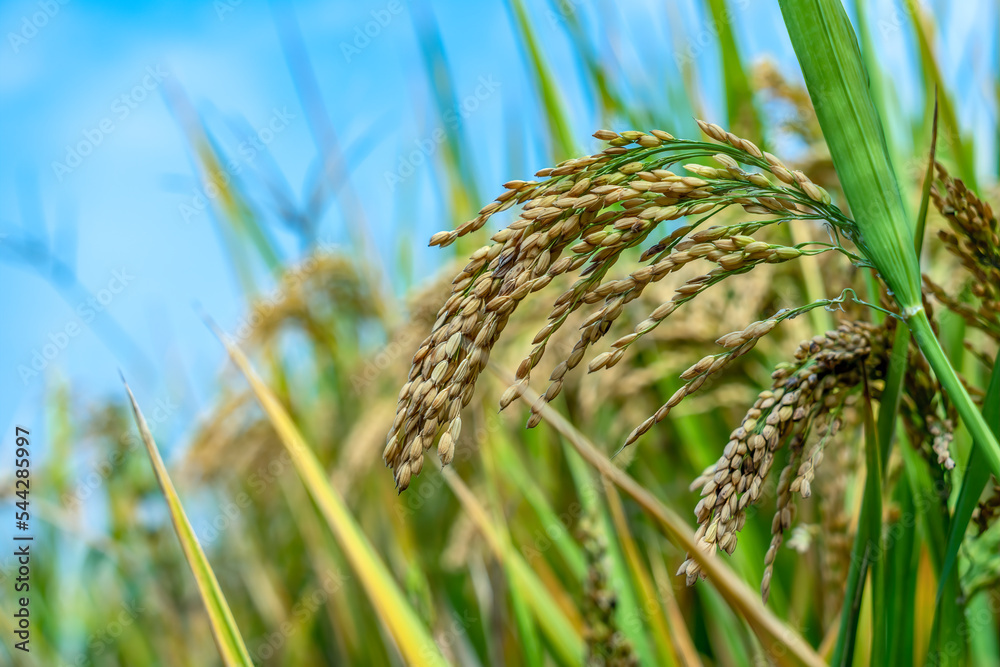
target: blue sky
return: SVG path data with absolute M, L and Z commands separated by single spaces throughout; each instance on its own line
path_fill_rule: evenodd
M 44 399 L 53 377 L 64 378 L 81 397 L 120 393 L 118 369 L 122 367 L 142 403 L 170 398 L 190 417 L 212 402 L 214 379 L 226 360 L 193 306 L 197 302 L 227 329 L 238 322 L 245 309 L 209 214 L 185 215 L 200 186 L 186 138 L 163 96 L 169 85 L 182 89 L 228 151 L 236 156 L 248 134 L 271 128 L 269 143 L 241 164 L 246 169 L 274 166 L 299 198 L 317 152 L 284 59 L 270 5 L 252 0 L 156 3 L 14 0 L 0 5 L 0 143 L 0 340 L 0 428 L 41 424 Z M 421 247 L 430 234 L 461 221 L 444 219 L 435 168 L 424 165 L 395 190 L 387 186 L 386 173 L 439 127 L 412 20 L 420 4 L 405 2 L 308 2 L 293 4 L 331 121 L 335 127 L 388 272 L 394 272 L 392 240 L 402 224 Z M 541 115 L 502 3 L 429 2 L 439 23 L 458 99 L 474 98 L 487 80 L 493 83 L 460 125 L 477 147 L 471 162 L 482 194 L 487 197 L 502 182 L 544 166 Z M 599 51 L 618 69 L 620 83 L 634 103 L 662 109 L 678 48 L 694 47 L 707 112 L 720 114 L 715 48 L 699 46 L 706 37 L 699 2 L 588 2 L 563 0 L 560 5 L 580 14 Z M 984 82 L 996 61 L 996 13 L 984 1 L 941 12 L 943 75 L 962 93 L 961 117 L 968 127 L 991 127 L 996 101 Z M 536 27 L 561 86 L 581 147 L 599 123 L 589 91 L 581 86 L 577 63 L 547 2 L 531 3 Z M 795 64 L 774 2 L 733 1 L 738 40 L 749 55 L 770 54 L 789 72 Z M 903 107 L 917 101 L 903 67 L 913 53 L 901 30 L 897 3 L 873 3 L 883 64 L 896 79 Z M 81 286 L 97 300 L 89 304 L 84 293 L 63 294 L 41 275 L 50 266 L 20 262 L 10 251 L 20 239 L 31 239 L 74 270 Z M 323 218 L 319 237 L 330 244 L 347 241 L 346 221 L 332 208 Z M 57 350 L 44 372 L 24 378 L 18 367 L 31 367 L 33 356 Z M 523 165 L 509 165 L 508 131 L 513 127 L 522 140 Z M 417 252 L 416 273 L 428 275 L 440 262 L 433 253 Z M 382 18 L 374 37 L 360 48 L 352 42 L 368 23 Z M 299 252 L 292 235 L 274 230 L 290 259 Z M 78 163 L 66 150 L 83 142 L 95 145 Z M 996 147 L 990 135 L 979 150 L 985 165 Z M 186 419 L 176 420 L 175 431 L 184 431 Z

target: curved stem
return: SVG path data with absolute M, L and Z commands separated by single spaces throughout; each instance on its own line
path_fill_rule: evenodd
M 935 373 L 949 399 L 956 407 L 963 422 L 982 452 L 993 474 L 1000 480 L 1000 445 L 980 412 L 975 405 L 946 356 L 938 340 L 934 335 L 925 311 L 921 309 L 908 318 L 907 322 L 917 344 Z

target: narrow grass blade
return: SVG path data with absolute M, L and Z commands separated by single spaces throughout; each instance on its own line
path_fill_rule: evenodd
M 213 324 L 209 323 L 226 349 L 231 359 L 247 380 L 254 394 L 289 454 L 304 484 L 323 515 L 386 628 L 396 642 L 400 652 L 410 665 L 441 665 L 446 664 L 430 634 L 389 572 L 384 563 L 352 516 L 344 500 L 330 484 L 326 473 L 283 406 L 253 369 L 245 355 L 234 345 Z
M 521 645 L 519 657 L 524 667 L 541 667 L 545 664 L 544 653 L 531 610 L 523 592 L 515 585 L 509 586 L 511 598 L 511 606 L 515 620 Z M 505 571 L 512 582 L 515 578 L 509 567 Z
M 990 477 L 990 471 L 980 446 L 973 444 L 952 518 L 937 597 L 940 602 L 946 581 L 955 565 L 968 524 Z M 988 424 L 999 437 L 1000 435 L 1000 353 L 998 353 L 987 392 L 984 399 L 983 414 Z
M 932 133 L 928 163 L 922 187 L 920 207 L 917 218 L 917 222 L 914 240 L 916 254 L 919 260 L 921 254 L 926 225 L 926 220 L 929 209 L 931 187 L 934 179 L 938 130 L 938 101 L 936 91 L 933 114 Z
M 871 493 L 872 497 L 866 513 L 862 515 L 862 520 L 868 523 L 868 531 L 872 555 L 869 559 L 872 594 L 872 621 L 871 626 L 872 640 L 870 664 L 879 667 L 884 664 L 887 639 L 886 634 L 885 577 L 885 547 L 882 530 L 882 520 L 883 502 L 882 495 L 883 475 L 882 452 L 889 448 L 880 446 L 878 431 L 876 427 L 867 375 L 863 373 L 865 406 L 864 414 L 865 449 L 866 453 L 866 484 L 865 493 Z
M 544 404 L 540 411 L 543 418 L 568 440 L 586 461 L 632 498 L 656 521 L 663 531 L 678 547 L 687 551 L 696 559 L 712 584 L 732 608 L 743 616 L 754 630 L 772 659 L 779 664 L 798 664 L 818 666 L 826 664 L 810 645 L 794 630 L 783 622 L 761 603 L 758 595 L 729 568 L 720 558 L 702 551 L 696 542 L 694 534 L 683 519 L 617 466 L 552 407 Z M 537 401 L 539 395 L 528 387 L 520 398 L 530 406 Z M 497 370 L 497 374 L 509 385 L 514 379 L 507 373 Z
M 622 549 L 607 505 L 601 493 L 599 484 L 594 478 L 592 469 L 569 444 L 563 441 L 563 450 L 576 488 L 577 494 L 587 513 L 597 519 L 606 539 L 605 543 L 608 569 L 608 584 L 617 594 L 615 613 L 622 633 L 630 641 L 640 663 L 647 664 L 653 661 L 653 653 L 649 639 L 646 634 L 646 624 L 640 608 Z
M 584 652 L 583 638 L 547 592 L 542 582 L 523 559 L 503 537 L 476 496 L 451 468 L 443 468 L 442 474 L 469 516 L 498 558 L 503 564 L 530 606 L 559 663 L 566 665 L 576 665 L 581 663 Z
M 895 501 L 899 509 L 898 518 L 886 528 L 886 535 L 894 536 L 891 547 L 887 538 L 886 604 L 886 635 L 888 640 L 886 665 L 913 665 L 915 634 L 915 599 L 917 587 L 918 561 L 922 544 L 918 541 L 916 518 L 917 512 L 912 488 L 907 477 L 903 475 L 895 486 Z
M 234 665 L 251 666 L 252 662 L 234 618 L 217 580 L 182 506 L 145 419 L 127 383 L 124 383 L 136 423 L 150 459 L 158 483 L 167 503 L 173 525 L 188 563 L 194 575 L 200 595 L 205 606 L 214 638 L 223 662 L 227 666 Z
M 899 407 L 903 392 L 903 383 L 906 375 L 911 337 L 908 329 L 904 326 L 897 326 L 894 335 L 893 346 L 891 350 L 889 368 L 880 402 L 877 426 L 878 439 L 880 444 L 880 462 L 884 470 L 888 464 L 898 415 Z
M 498 468 L 520 489 L 524 499 L 533 510 L 542 526 L 565 526 L 553 535 L 546 532 L 565 563 L 575 581 L 582 583 L 587 573 L 586 557 L 578 543 L 572 539 L 570 533 L 530 475 L 519 455 L 511 446 L 502 432 L 493 437 L 491 442 L 497 445 L 494 450 L 498 458 Z
M 735 134 L 759 142 L 762 138 L 761 126 L 754 103 L 753 89 L 744 67 L 733 29 L 734 16 L 726 0 L 705 0 L 717 33 L 719 56 L 722 67 L 723 79 L 723 89 L 726 99 L 728 125 Z
M 475 147 L 471 145 L 461 123 L 454 123 L 449 119 L 460 104 L 460 97 L 456 91 L 439 25 L 431 5 L 421 3 L 413 7 L 413 20 L 425 72 L 430 85 L 428 86 L 435 104 L 439 122 L 447 137 L 440 145 L 449 186 L 452 210 L 459 216 L 469 215 L 473 206 L 481 200 L 475 177 L 476 171 L 470 158 L 475 152 Z
M 562 160 L 572 155 L 575 151 L 567 113 L 557 85 L 547 65 L 539 43 L 522 0 L 508 0 L 508 5 L 514 19 L 514 32 L 526 57 L 529 68 L 545 112 L 544 117 L 549 129 L 548 135 L 552 142 L 552 149 L 555 159 Z
M 754 667 L 758 664 L 771 664 L 775 662 L 762 655 L 753 656 L 750 651 L 752 643 L 744 625 L 739 617 L 717 590 L 707 587 L 697 593 L 704 610 L 704 622 L 706 634 L 719 663 L 731 667 Z
M 831 665 L 846 666 L 853 664 L 859 619 L 861 615 L 865 584 L 869 569 L 878 566 L 883 554 L 881 539 L 882 492 L 881 487 L 881 450 L 878 443 L 878 434 L 875 428 L 867 382 L 865 377 L 865 425 L 866 476 L 857 530 L 852 550 L 837 643 L 831 661 Z M 883 616 L 879 578 L 872 572 L 872 601 L 877 606 L 872 617 L 877 626 L 873 630 L 872 664 L 878 664 L 875 657 L 881 657 L 880 646 L 879 617 Z
M 872 97 L 878 111 L 885 124 L 887 144 L 896 165 L 903 163 L 898 159 L 901 155 L 899 147 L 912 141 L 912 134 L 909 124 L 900 121 L 894 101 L 898 98 L 894 97 L 896 80 L 891 76 L 886 76 L 882 69 L 882 62 L 876 50 L 872 32 L 872 21 L 869 15 L 871 6 L 878 3 L 871 0 L 854 0 L 856 26 L 863 57 L 869 77 L 869 85 Z M 874 23 L 879 27 L 877 14 Z
M 657 664 L 667 666 L 679 664 L 671 639 L 672 634 L 661 606 L 657 601 L 656 592 L 650 575 L 643 563 L 628 523 L 620 497 L 615 487 L 608 481 L 604 479 L 604 487 L 609 512 L 614 524 L 618 541 L 632 577 L 633 585 L 642 601 L 637 608 L 649 624 L 658 655 Z
M 946 543 L 949 529 L 947 498 L 941 494 L 940 479 L 934 480 L 931 464 L 914 447 L 904 446 L 899 448 L 903 458 L 904 469 L 915 494 L 915 504 L 921 517 L 931 574 L 944 584 L 944 591 L 934 613 L 929 614 L 925 611 L 934 608 L 933 580 L 926 575 L 927 569 L 923 564 L 918 593 L 920 604 L 916 605 L 915 611 L 920 614 L 917 636 L 923 639 L 914 650 L 927 656 L 927 660 L 934 660 L 938 664 L 963 664 L 968 631 L 960 627 L 964 620 L 958 574 L 954 569 L 947 578 L 941 578 Z
M 507 587 L 510 596 L 511 608 L 517 630 L 517 636 L 521 649 L 520 659 L 525 667 L 540 667 L 544 662 L 544 654 L 531 607 L 526 598 L 526 592 L 522 590 L 513 567 L 505 560 L 502 564 L 505 570 Z M 511 521 L 504 515 L 502 502 L 498 484 L 502 474 L 496 459 L 494 449 L 506 448 L 506 442 L 498 442 L 505 440 L 501 434 L 497 434 L 479 449 L 484 467 L 486 491 L 489 505 L 492 510 L 497 532 L 509 544 Z M 529 480 L 528 486 L 534 486 Z
M 660 593 L 662 606 L 671 634 L 672 643 L 679 663 L 685 667 L 702 667 L 702 663 L 676 598 L 670 580 L 670 576 L 663 561 L 662 553 L 649 546 L 647 550 L 647 554 L 653 576 L 656 583 L 656 591 Z
M 963 138 L 955 109 L 950 97 L 944 86 L 944 82 L 931 41 L 931 36 L 927 28 L 931 23 L 920 4 L 915 0 L 905 0 L 906 15 L 910 17 L 919 52 L 928 91 L 933 88 L 939 96 L 943 123 L 948 145 L 959 168 L 963 180 L 973 191 L 977 189 L 974 161 L 973 145 L 967 145 Z
M 576 11 L 563 11 L 560 18 L 564 19 L 560 23 L 564 28 L 566 36 L 578 58 L 582 61 L 583 69 L 589 78 L 597 97 L 601 119 L 608 121 L 616 117 L 625 119 L 630 127 L 650 126 L 639 117 L 645 117 L 645 113 L 635 105 L 624 103 L 621 93 L 617 89 L 614 75 L 601 62 L 594 44 L 590 41 Z M 557 9 L 553 10 L 558 12 L 558 2 L 549 2 Z
M 218 196 L 213 198 L 212 209 L 221 221 L 228 221 L 229 226 L 220 224 L 220 232 L 226 244 L 242 287 L 248 295 L 253 293 L 254 282 L 245 247 L 240 241 L 249 241 L 272 274 L 278 275 L 283 264 L 275 242 L 268 230 L 252 212 L 252 205 L 236 180 L 222 177 L 228 174 L 226 167 L 227 159 L 207 130 L 204 123 L 182 89 L 174 85 L 166 85 L 167 99 L 185 133 L 203 178 L 217 188 Z

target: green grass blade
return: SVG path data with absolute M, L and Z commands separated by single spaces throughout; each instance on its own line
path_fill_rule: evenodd
M 934 179 L 938 130 L 938 102 L 936 94 L 935 99 L 932 126 L 932 135 L 928 163 L 922 187 L 920 207 L 918 214 L 914 242 L 915 251 L 919 260 L 921 254 L 925 232 L 927 216 L 929 209 L 931 187 Z
M 646 118 L 645 110 L 640 109 L 635 105 L 625 103 L 620 93 L 617 89 L 614 75 L 601 62 L 596 48 L 589 39 L 576 11 L 561 11 L 560 21 L 573 50 L 582 62 L 583 70 L 589 78 L 595 92 L 601 119 L 607 121 L 617 118 L 624 118 L 631 127 L 649 126 L 642 118 Z M 558 0 L 550 0 L 549 4 L 553 6 L 552 12 L 560 12 L 561 8 Z
M 887 559 L 886 584 L 886 635 L 888 643 L 886 650 L 886 665 L 913 665 L 915 634 L 915 601 L 917 585 L 918 563 L 921 547 L 917 539 L 916 518 L 917 514 L 912 487 L 904 475 L 897 483 L 895 489 L 895 500 L 899 510 L 899 517 L 887 527 L 886 535 L 892 536 L 892 541 L 886 540 Z
M 939 480 L 933 479 L 931 465 L 914 447 L 903 445 L 900 449 L 906 475 L 914 491 L 916 506 L 920 515 L 932 572 L 939 580 L 945 582 L 945 591 L 936 609 L 931 623 L 923 625 L 920 650 L 939 664 L 962 664 L 967 632 L 960 627 L 965 618 L 960 603 L 960 589 L 958 575 L 954 570 L 946 579 L 941 578 L 942 566 L 948 529 L 948 515 L 947 498 L 940 493 Z M 929 605 L 933 604 L 933 594 L 928 591 L 925 595 Z
M 616 593 L 616 613 L 620 630 L 630 642 L 641 664 L 652 664 L 653 654 L 643 618 L 621 546 L 616 538 L 617 533 L 602 494 L 596 491 L 599 487 L 592 470 L 573 448 L 564 441 L 564 453 L 580 500 L 586 513 L 598 519 L 600 527 L 606 538 L 606 551 L 608 567 L 608 584 Z
M 932 89 L 936 91 L 940 101 L 942 120 L 947 141 L 964 182 L 973 190 L 977 189 L 973 149 L 971 143 L 967 146 L 963 138 L 956 112 L 946 88 L 931 42 L 931 36 L 926 28 L 930 21 L 924 14 L 922 7 L 914 0 L 905 0 L 906 14 L 911 21 L 918 48 L 926 86 L 929 94 Z
M 525 667 L 542 667 L 545 663 L 543 650 L 531 612 L 530 606 L 520 588 L 510 585 L 511 605 L 521 644 L 519 657 Z M 509 566 L 506 571 L 507 576 L 513 581 L 512 573 Z
M 446 135 L 446 140 L 440 143 L 452 209 L 456 215 L 463 216 L 469 215 L 473 206 L 481 199 L 475 179 L 475 170 L 469 158 L 475 152 L 461 124 L 450 122 L 449 118 L 459 106 L 460 98 L 456 91 L 439 25 L 433 12 L 429 5 L 418 5 L 414 7 L 414 25 L 425 71 L 440 123 Z
M 723 83 L 723 90 L 726 97 L 727 119 L 730 130 L 739 136 L 760 142 L 762 138 L 761 124 L 754 103 L 753 89 L 744 67 L 733 29 L 733 14 L 726 0 L 705 0 L 717 33 L 719 56 L 722 67 Z
M 494 451 L 498 459 L 498 466 L 520 491 L 524 499 L 533 510 L 542 527 L 554 526 L 561 527 L 554 536 L 547 530 L 546 535 L 553 543 L 569 570 L 574 581 L 582 583 L 587 574 L 586 558 L 580 546 L 570 535 L 568 528 L 553 509 L 535 481 L 531 477 L 519 455 L 511 446 L 504 433 L 493 436 L 492 443 L 496 445 Z M 537 556 L 537 551 L 524 552 L 529 563 Z
M 872 590 L 872 643 L 870 664 L 876 667 L 884 665 L 887 641 L 886 630 L 886 612 L 885 587 L 886 583 L 885 550 L 882 527 L 883 500 L 882 495 L 883 475 L 882 452 L 889 449 L 880 445 L 878 432 L 874 418 L 867 376 L 864 377 L 865 415 L 864 421 L 866 462 L 866 493 L 872 493 L 872 501 L 861 519 L 868 523 L 868 530 L 871 547 L 875 554 L 870 563 L 870 574 Z
M 554 656 L 561 665 L 579 665 L 584 654 L 584 643 L 582 637 L 546 590 L 540 579 L 517 552 L 511 546 L 490 519 L 486 510 L 477 498 L 452 469 L 444 468 L 441 474 L 459 499 L 463 507 L 498 558 L 505 566 L 515 585 L 521 591 L 554 652 Z
M 552 142 L 552 152 L 556 160 L 563 160 L 575 153 L 569 121 L 558 87 L 547 65 L 539 43 L 522 0 L 509 0 L 508 4 L 515 22 L 514 31 L 525 54 L 544 110 L 544 119 L 548 126 L 548 135 Z
M 230 357 L 249 383 L 254 394 L 291 458 L 303 482 L 331 529 L 384 625 L 396 642 L 400 652 L 410 665 L 441 665 L 446 664 L 429 632 L 373 547 L 351 514 L 344 500 L 330 484 L 326 473 L 285 409 L 251 366 L 245 355 L 211 324 Z
M 921 279 L 913 242 L 913 231 L 907 221 L 896 175 L 891 162 L 881 122 L 870 94 L 867 75 L 853 28 L 840 0 L 780 0 L 779 4 L 843 190 L 857 226 L 856 242 L 893 292 L 906 317 L 911 310 L 922 309 Z
M 676 662 L 687 667 L 704 667 L 674 593 L 670 579 L 662 554 L 658 549 L 659 545 L 651 544 L 652 540 L 647 539 L 647 558 L 650 564 L 650 569 L 656 586 L 656 590 L 660 595 L 661 608 L 670 632 L 670 640 L 676 653 Z
M 510 597 L 511 609 L 517 631 L 517 639 L 520 643 L 520 658 L 524 667 L 540 667 L 544 662 L 544 653 L 531 607 L 527 600 L 525 593 L 519 585 L 517 574 L 506 559 L 501 563 L 505 571 L 507 587 Z M 489 505 L 492 510 L 498 535 L 502 533 L 505 543 L 510 543 L 510 530 L 512 522 L 504 515 L 502 497 L 498 483 L 502 476 L 496 450 L 508 448 L 502 433 L 495 435 L 479 449 L 486 474 L 485 479 L 486 493 Z M 535 486 L 529 480 L 526 486 Z
M 878 440 L 880 444 L 880 462 L 884 470 L 888 464 L 899 408 L 903 392 L 903 384 L 907 370 L 909 349 L 911 337 L 908 329 L 903 326 L 897 326 L 894 333 L 893 346 L 890 355 L 889 369 L 880 402 L 877 426 Z
M 881 630 L 879 620 L 883 615 L 880 579 L 874 569 L 879 568 L 882 555 L 881 530 L 882 501 L 881 476 L 881 449 L 878 442 L 878 433 L 875 427 L 866 377 L 865 382 L 865 433 L 866 477 L 857 531 L 852 549 L 850 565 L 837 643 L 830 664 L 837 666 L 848 666 L 853 663 L 856 639 L 866 577 L 871 568 L 872 579 L 874 614 L 872 665 L 881 664 Z
M 968 524 L 990 477 L 990 470 L 981 448 L 974 442 L 972 448 L 952 518 L 937 597 L 940 602 L 944 588 L 944 584 L 955 565 Z M 983 412 L 985 419 L 995 434 L 1000 435 L 1000 353 L 998 353 L 987 392 L 984 399 Z
M 895 100 L 894 93 L 895 77 L 885 75 L 881 66 L 880 56 L 875 47 L 872 32 L 872 21 L 869 16 L 870 5 L 878 4 L 867 0 L 855 0 L 854 4 L 857 30 L 864 60 L 869 77 L 870 88 L 873 100 L 879 113 L 885 124 L 887 144 L 895 164 L 901 164 L 899 148 L 904 144 L 902 138 L 907 143 L 912 142 L 912 134 L 908 123 L 899 122 L 898 106 L 893 104 Z M 877 14 L 875 23 L 879 24 Z
M 639 593 L 643 602 L 637 609 L 643 618 L 647 619 L 656 648 L 658 659 L 656 664 L 666 667 L 671 667 L 679 663 L 672 642 L 672 634 L 661 605 L 656 603 L 657 599 L 651 576 L 643 562 L 629 526 L 619 494 L 613 485 L 605 479 L 604 488 L 609 512 L 614 524 L 618 541 L 630 572 L 635 590 Z
M 228 666 L 237 665 L 251 666 L 252 662 L 234 618 L 213 571 L 189 521 L 167 471 L 146 421 L 127 383 L 124 383 L 136 423 L 150 459 L 158 483 L 167 503 L 173 525 L 188 563 L 195 578 L 200 595 L 207 611 L 212 632 L 223 663 Z

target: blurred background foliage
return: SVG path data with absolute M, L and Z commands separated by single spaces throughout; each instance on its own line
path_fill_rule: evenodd
M 457 664 L 576 664 L 585 646 L 593 664 L 748 665 L 779 659 L 710 581 L 689 588 L 674 573 L 685 554 L 637 504 L 594 475 L 551 425 L 524 431 L 524 407 L 496 413 L 503 382 L 487 377 L 469 408 L 451 476 L 430 465 L 400 497 L 379 458 L 413 351 L 431 328 L 451 277 L 488 232 L 446 251 L 420 251 L 431 231 L 455 227 L 499 191 L 499 183 L 597 147 L 588 135 L 599 127 L 667 130 L 677 136 L 698 137 L 694 117 L 707 117 L 786 159 L 839 198 L 836 177 L 784 35 L 762 35 L 758 13 L 778 11 L 739 0 L 624 5 L 510 0 L 485 11 L 512 35 L 515 54 L 495 80 L 525 79 L 523 95 L 505 92 L 487 142 L 466 126 L 463 115 L 492 95 L 493 74 L 455 80 L 465 50 L 490 48 L 500 27 L 484 22 L 476 34 L 451 35 L 446 8 L 422 2 L 372 7 L 411 22 L 416 39 L 415 70 L 399 88 L 427 129 L 379 169 L 384 184 L 350 175 L 383 128 L 378 117 L 343 143 L 329 109 L 353 104 L 320 92 L 327 65 L 310 54 L 293 10 L 275 2 L 271 14 L 316 158 L 291 181 L 268 158 L 235 175 L 225 167 L 240 156 L 202 104 L 172 80 L 161 91 L 187 144 L 196 181 L 219 194 L 204 201 L 239 296 L 238 314 L 222 326 L 225 335 L 246 353 L 319 461 L 324 474 L 446 659 Z M 122 392 L 95 392 L 55 369 L 45 375 L 44 456 L 33 461 L 35 543 L 32 653 L 16 660 L 37 665 L 206 665 L 218 662 L 212 631 Z M 144 413 L 167 456 L 170 473 L 255 664 L 402 664 L 401 656 L 378 604 L 318 501 L 241 372 L 225 364 L 205 400 L 183 408 L 132 380 Z M 997 43 L 982 45 L 994 58 L 986 79 L 954 85 L 944 73 L 941 50 L 972 48 L 954 36 L 955 7 L 858 2 L 850 3 L 903 185 L 916 212 L 928 151 L 935 88 L 940 104 L 938 159 L 986 196 L 997 183 Z M 864 278 L 822 258 L 766 267 L 711 292 L 645 338 L 637 351 L 603 376 L 572 375 L 554 407 L 608 454 L 680 385 L 678 376 L 722 335 L 784 308 L 828 296 L 831 271 L 861 289 Z M 827 659 L 833 648 L 863 483 L 862 415 L 849 407 L 844 427 L 816 474 L 814 497 L 801 503 L 794 531 L 777 556 L 768 607 Z M 776 363 L 791 359 L 797 343 L 846 319 L 871 317 L 847 305 L 845 313 L 819 310 L 789 322 L 615 460 L 667 506 L 688 517 L 698 498 L 687 485 L 715 460 Z M 971 443 L 960 429 L 952 446 L 958 467 L 946 474 L 930 455 L 916 458 L 923 475 L 945 478 L 945 496 L 924 500 L 918 521 L 905 514 L 913 499 L 891 498 L 883 509 L 888 526 L 909 521 L 906 540 L 887 555 L 913 610 L 909 646 L 896 664 L 922 664 L 933 625 L 941 549 L 932 516 L 957 490 Z M 984 533 L 961 553 L 962 612 L 985 621 L 966 637 L 973 664 L 997 664 L 998 524 L 983 520 Z M 945 312 L 939 326 L 955 365 L 983 387 L 997 344 Z M 16 229 L 4 241 L 7 262 L 21 262 L 71 296 L 83 288 L 32 231 Z M 761 513 L 752 513 L 729 566 L 754 589 L 762 576 L 775 493 L 773 475 Z M 520 311 L 491 359 L 502 369 L 514 369 L 547 312 L 536 304 Z M 952 257 L 928 243 L 924 266 L 953 293 L 968 282 Z M 138 370 L 127 334 L 106 319 L 102 337 Z M 993 126 L 962 111 L 971 88 L 988 100 Z M 12 609 L 11 563 L 0 558 L 2 607 Z M 644 292 L 647 311 L 671 297 L 673 282 Z M 879 51 L 886 29 L 903 34 L 904 54 Z M 0 619 L 6 661 L 14 660 L 10 616 Z M 871 638 L 860 623 L 856 664 L 864 664 Z M 389 196 L 392 221 L 373 216 L 374 200 Z M 772 39 L 780 42 L 783 60 L 755 54 Z M 809 238 L 808 230 L 782 228 L 784 244 Z M 323 230 L 331 209 L 342 224 L 332 236 Z M 355 46 L 353 33 L 338 46 L 347 59 Z M 902 467 L 896 454 L 886 474 L 898 479 Z M 192 408 L 198 415 L 189 428 L 176 426 Z M 432 185 L 429 192 L 408 177 L 412 170 Z M 862 620 L 873 612 L 867 595 L 858 610 Z M 932 210 L 928 228 L 941 229 L 943 220 Z M 0 486 L 11 501 L 11 477 Z

